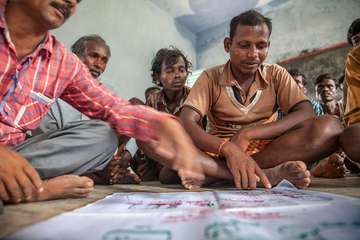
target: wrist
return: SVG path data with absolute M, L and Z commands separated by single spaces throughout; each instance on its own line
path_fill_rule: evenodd
M 250 126 L 249 128 L 245 128 L 242 132 L 241 136 L 242 134 L 242 138 L 243 137 L 246 139 L 252 139 L 251 132 L 253 131 L 250 130 Z
M 232 150 L 234 145 L 232 142 L 228 141 L 223 145 L 223 147 L 221 149 L 220 153 L 219 151 L 219 156 L 226 156 L 224 157 L 231 155 Z
M 217 152 L 215 153 L 219 156 L 223 156 L 224 155 L 223 152 L 224 147 L 229 143 L 229 140 L 227 139 L 223 139 L 219 144 L 217 148 Z

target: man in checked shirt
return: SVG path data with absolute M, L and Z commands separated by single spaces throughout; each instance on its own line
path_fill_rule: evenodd
M 97 84 L 84 64 L 49 33 L 50 29 L 58 28 L 74 13 L 79 0 L 0 0 L 0 200 L 6 203 L 14 203 L 74 197 L 86 197 L 93 189 L 93 182 L 90 178 L 82 176 L 88 172 L 103 169 L 111 159 L 114 151 L 118 144 L 118 136 L 127 136 L 136 138 L 145 152 L 163 164 L 177 171 L 185 188 L 189 188 L 204 178 L 201 166 L 198 163 L 202 158 L 189 137 L 175 118 L 144 106 L 134 106 L 121 98 L 110 93 L 104 86 Z M 92 119 L 87 126 L 73 125 L 25 140 L 25 132 L 37 128 L 54 101 L 59 97 Z M 79 131 L 88 131 L 91 135 L 91 124 L 98 125 L 101 120 L 110 124 L 102 126 L 109 132 L 103 139 L 99 138 L 97 152 L 93 152 L 95 144 L 87 145 L 85 139 L 79 139 L 76 143 L 72 141 Z M 88 162 L 94 165 L 89 169 L 83 169 L 81 165 L 68 170 L 68 164 L 84 155 L 88 156 Z M 113 145 L 104 144 L 112 141 Z M 94 154 L 89 156 L 88 152 Z
M 64 101 L 58 99 L 54 103 L 44 119 L 42 121 L 38 129 L 32 131 L 32 136 L 36 136 L 50 131 L 62 129 L 70 124 L 75 125 L 89 126 L 87 131 L 79 131 L 72 143 L 74 148 L 79 148 L 77 144 L 79 138 L 86 140 L 86 149 L 89 145 L 93 146 L 93 151 L 85 151 L 89 156 L 83 156 L 73 160 L 68 166 L 70 172 L 75 166 L 79 166 L 91 173 L 86 175 L 94 180 L 95 184 L 139 183 L 141 180 L 132 170 L 128 169 L 129 162 L 135 153 L 134 146 L 136 142 L 131 142 L 128 146 L 123 143 L 115 150 L 115 154 L 111 161 L 106 163 L 106 167 L 102 170 L 92 172 L 93 163 L 86 160 L 95 153 L 105 151 L 104 146 L 113 144 L 113 138 L 109 137 L 116 135 L 112 129 L 108 127 L 108 124 L 104 122 L 93 123 L 90 118 L 80 112 Z M 101 74 L 106 70 L 107 64 L 111 56 L 111 51 L 105 40 L 98 35 L 93 34 L 80 37 L 71 47 L 71 51 L 83 62 L 99 85 L 103 84 L 100 78 Z M 109 143 L 103 142 L 99 144 L 100 137 L 104 141 L 108 140 Z M 49 163 L 47 167 L 52 167 Z

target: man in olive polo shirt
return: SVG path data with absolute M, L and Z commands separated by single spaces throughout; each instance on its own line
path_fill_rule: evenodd
M 211 160 L 203 162 L 204 172 L 209 176 L 214 177 L 213 171 L 219 172 L 218 178 L 233 180 L 236 186 L 242 188 L 255 188 L 259 178 L 252 168 L 259 166 L 267 176 L 273 186 L 283 179 L 287 179 L 300 188 L 306 188 L 310 182 L 310 175 L 305 166 L 336 151 L 338 137 L 343 130 L 341 124 L 336 118 L 329 116 L 315 117 L 311 104 L 303 92 L 285 69 L 275 64 L 264 64 L 270 45 L 269 39 L 272 27 L 271 20 L 252 9 L 233 18 L 230 25 L 230 37 L 224 38 L 224 49 L 230 56 L 230 60 L 224 65 L 217 66 L 204 71 L 193 87 L 184 105 L 181 115 L 184 126 L 198 147 L 205 152 L 212 153 L 216 156 Z M 208 116 L 210 129 L 207 134 L 198 124 L 204 115 Z M 282 120 L 276 121 L 277 111 L 279 107 L 286 115 Z

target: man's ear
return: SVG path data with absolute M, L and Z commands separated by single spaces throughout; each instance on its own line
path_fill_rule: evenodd
M 226 37 L 223 42 L 225 51 L 228 53 L 229 53 L 231 44 L 231 39 L 228 37 Z

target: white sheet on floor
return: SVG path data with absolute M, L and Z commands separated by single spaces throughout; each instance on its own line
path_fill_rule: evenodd
M 134 240 L 149 240 L 204 239 L 208 240 L 227 239 L 249 239 L 253 240 L 288 239 L 359 239 L 360 233 L 360 199 L 296 189 L 286 181 L 271 190 L 235 191 L 159 193 L 116 193 L 87 206 L 71 212 L 62 214 L 49 220 L 26 228 L 12 235 L 7 239 L 35 239 L 44 240 L 73 239 Z

